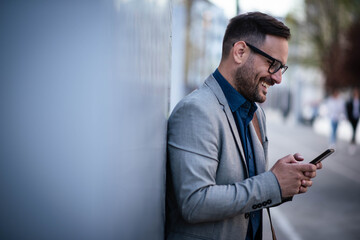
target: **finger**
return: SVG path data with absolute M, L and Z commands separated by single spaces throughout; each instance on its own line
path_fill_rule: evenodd
M 322 162 L 318 163 L 316 165 L 317 169 L 322 169 Z
M 297 165 L 296 165 L 298 170 L 304 172 L 314 172 L 318 169 L 317 168 L 315 165 L 311 164 L 299 164 Z
M 308 177 L 309 178 L 315 178 L 316 176 L 316 171 L 312 172 L 304 172 L 304 176 Z
M 304 159 L 304 158 L 300 153 L 296 153 L 293 155 L 296 161 L 303 161 Z
M 304 175 L 303 176 L 299 178 L 302 180 L 306 180 L 309 181 L 313 178 L 309 177 L 308 177 Z
M 299 194 L 304 193 L 308 192 L 307 191 L 307 188 L 302 186 L 299 188 Z
M 302 180 L 301 183 L 301 187 L 306 187 L 307 188 L 312 186 L 313 182 L 310 180 Z

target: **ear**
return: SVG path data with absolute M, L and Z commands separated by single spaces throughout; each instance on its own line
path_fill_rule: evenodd
M 243 41 L 239 41 L 234 44 L 233 49 L 232 55 L 234 60 L 237 64 L 241 64 L 244 63 L 248 56 L 248 53 L 249 51 L 247 47 L 245 42 Z

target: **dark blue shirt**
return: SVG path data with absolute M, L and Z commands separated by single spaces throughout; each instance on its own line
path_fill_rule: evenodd
M 234 117 L 241 140 L 247 164 L 249 171 L 249 177 L 252 177 L 256 175 L 256 168 L 251 137 L 249 128 L 249 124 L 252 120 L 257 107 L 255 103 L 249 101 L 233 88 L 227 80 L 220 73 L 217 68 L 213 75 L 219 84 L 227 100 Z M 262 210 L 258 210 L 250 214 L 250 218 L 248 230 L 246 240 L 250 239 L 254 239 L 258 231 L 261 231 L 257 234 L 261 234 Z

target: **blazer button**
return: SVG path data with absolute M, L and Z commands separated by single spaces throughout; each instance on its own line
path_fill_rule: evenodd
M 270 198 L 268 201 L 267 199 L 267 204 L 271 204 L 272 202 L 272 200 Z
M 245 219 L 247 219 L 251 216 L 250 215 L 249 213 L 245 213 Z
M 267 203 L 266 201 L 262 203 L 263 208 L 264 207 L 268 204 Z
M 253 205 L 252 207 L 253 209 L 257 209 L 257 205 Z
M 261 208 L 262 206 L 261 202 L 260 204 L 257 205 L 257 208 Z

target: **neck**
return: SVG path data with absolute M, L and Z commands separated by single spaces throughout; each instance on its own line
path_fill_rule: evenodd
M 222 62 L 221 62 L 218 68 L 218 70 L 221 74 L 229 83 L 234 89 L 236 89 L 235 80 L 233 76 L 236 74 L 232 74 L 233 72 Z

